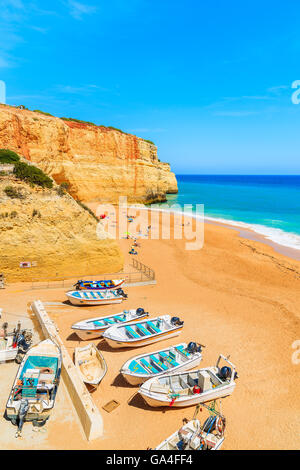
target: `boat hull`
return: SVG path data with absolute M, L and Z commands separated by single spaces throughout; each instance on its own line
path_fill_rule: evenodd
M 18 348 L 12 348 L 14 349 L 2 350 L 0 352 L 0 363 L 3 362 L 14 360 L 16 357 L 17 356 Z
M 77 299 L 71 296 L 68 296 L 69 301 L 74 305 L 79 306 L 91 306 L 104 305 L 121 303 L 124 299 L 123 298 L 94 300 L 82 299 Z
M 167 370 L 160 373 L 149 375 L 151 374 L 139 375 L 135 375 L 129 371 L 124 371 L 121 369 L 120 373 L 121 373 L 127 382 L 131 385 L 138 385 L 145 382 L 150 379 L 154 377 L 159 377 L 168 374 L 168 375 L 189 370 L 199 365 L 202 359 L 202 356 L 200 356 L 188 362 L 189 363 L 184 363 L 177 367 L 172 370 L 172 369 Z
M 96 339 L 101 337 L 106 330 L 111 326 L 107 325 L 106 326 L 98 329 L 82 329 L 78 327 L 72 326 L 72 330 L 74 330 L 78 337 L 83 341 Z M 148 312 L 147 314 L 139 316 L 138 318 L 134 318 L 125 322 L 124 321 L 124 325 L 128 323 L 129 324 L 133 322 L 135 322 L 140 319 L 144 319 L 144 318 L 148 317 Z
M 179 335 L 182 329 L 183 328 L 178 328 L 175 330 L 167 331 L 161 334 L 148 337 L 144 337 L 139 340 L 129 341 L 131 340 L 122 341 L 121 339 L 113 338 L 103 335 L 109 346 L 115 349 L 122 348 L 126 348 L 139 347 L 155 343 L 165 339 L 168 339 Z
M 235 383 L 232 384 L 218 390 L 217 389 L 213 389 L 207 392 L 200 394 L 188 395 L 185 399 L 185 397 L 178 400 L 175 399 L 174 404 L 173 402 L 172 407 L 187 407 L 196 405 L 202 403 L 231 395 L 235 387 Z M 170 407 L 171 398 L 165 399 L 159 398 L 158 394 L 151 396 L 145 393 L 144 394 L 142 390 L 138 390 L 147 404 L 152 407 Z

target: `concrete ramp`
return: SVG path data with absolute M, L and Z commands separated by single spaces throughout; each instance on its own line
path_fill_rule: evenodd
M 58 333 L 58 329 L 47 313 L 43 304 L 39 299 L 31 304 L 32 311 L 39 321 L 43 332 L 46 338 L 50 338 L 61 346 L 62 360 L 62 377 L 71 398 L 87 439 L 89 441 L 103 436 L 103 422 L 102 417 L 80 377 L 74 364 Z

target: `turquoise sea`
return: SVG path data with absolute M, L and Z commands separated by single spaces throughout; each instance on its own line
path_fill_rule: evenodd
M 168 205 L 179 204 L 183 207 L 184 204 L 204 204 L 205 217 L 211 219 L 241 227 L 251 229 L 276 243 L 300 250 L 300 176 L 296 176 L 218 175 L 177 175 L 179 194 L 168 196 Z

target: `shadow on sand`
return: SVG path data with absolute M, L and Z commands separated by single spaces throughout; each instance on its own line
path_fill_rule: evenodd
M 111 382 L 111 386 L 126 388 L 133 389 L 135 388 L 136 390 L 136 386 L 132 385 L 129 384 L 122 375 L 120 372 L 114 379 L 112 383 Z
M 129 398 L 128 403 L 129 406 L 133 406 L 144 410 L 153 412 L 154 411 L 158 411 L 164 413 L 171 408 L 169 407 L 151 407 L 146 403 L 141 395 L 137 392 L 136 392 Z

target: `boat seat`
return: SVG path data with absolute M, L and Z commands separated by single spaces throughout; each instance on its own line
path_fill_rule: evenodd
M 146 361 L 143 357 L 140 361 L 143 366 L 147 369 L 151 371 L 151 373 L 155 373 L 155 374 L 157 373 L 157 369 L 154 368 L 156 367 L 154 367 L 147 361 Z
M 150 359 L 162 369 L 164 370 L 168 370 L 168 367 L 161 361 L 153 355 L 152 356 L 151 354 Z
M 179 378 L 178 376 L 170 376 L 169 379 L 170 387 L 172 391 L 176 392 L 182 389 Z
M 156 393 L 161 393 L 166 394 L 167 390 L 168 392 L 168 387 L 162 385 L 158 383 L 153 383 L 150 387 L 150 391 Z
M 136 325 L 137 328 L 143 335 L 148 336 L 152 334 L 142 325 Z
M 175 348 L 176 350 L 184 356 L 188 358 L 190 358 L 191 354 L 183 347 L 185 346 L 179 346 Z
M 109 324 L 114 324 L 115 323 L 114 320 L 108 318 L 107 317 L 104 321 Z
M 160 333 L 161 331 L 160 329 L 153 324 L 153 322 L 149 321 L 148 320 L 147 325 L 152 329 L 156 332 L 154 333 Z
M 120 317 L 121 316 L 117 316 L 113 317 L 118 321 L 120 322 L 124 322 L 126 320 L 126 316 Z
M 189 388 L 188 384 L 185 380 L 184 377 L 180 376 L 179 377 L 180 383 L 183 389 L 185 389 Z
M 149 373 L 149 371 L 144 367 L 140 364 L 134 360 L 129 364 L 129 370 L 134 373 L 144 374 L 145 373 Z
M 139 336 L 130 326 L 125 326 L 125 328 L 127 332 L 127 334 L 128 332 L 130 336 L 134 338 L 140 338 L 140 334 Z
M 193 387 L 198 384 L 198 380 L 197 375 L 196 373 L 191 373 L 187 375 L 187 381 L 190 387 Z
M 198 373 L 198 385 L 201 389 L 204 392 L 210 390 L 212 387 L 210 376 L 206 371 L 202 371 Z
M 161 352 L 160 355 L 162 358 L 163 362 L 165 362 L 165 361 L 169 363 L 172 367 L 176 367 L 179 366 L 179 363 L 177 362 L 164 352 Z
M 93 321 L 94 325 L 97 326 L 102 326 L 100 327 L 104 326 L 103 322 L 95 321 Z

